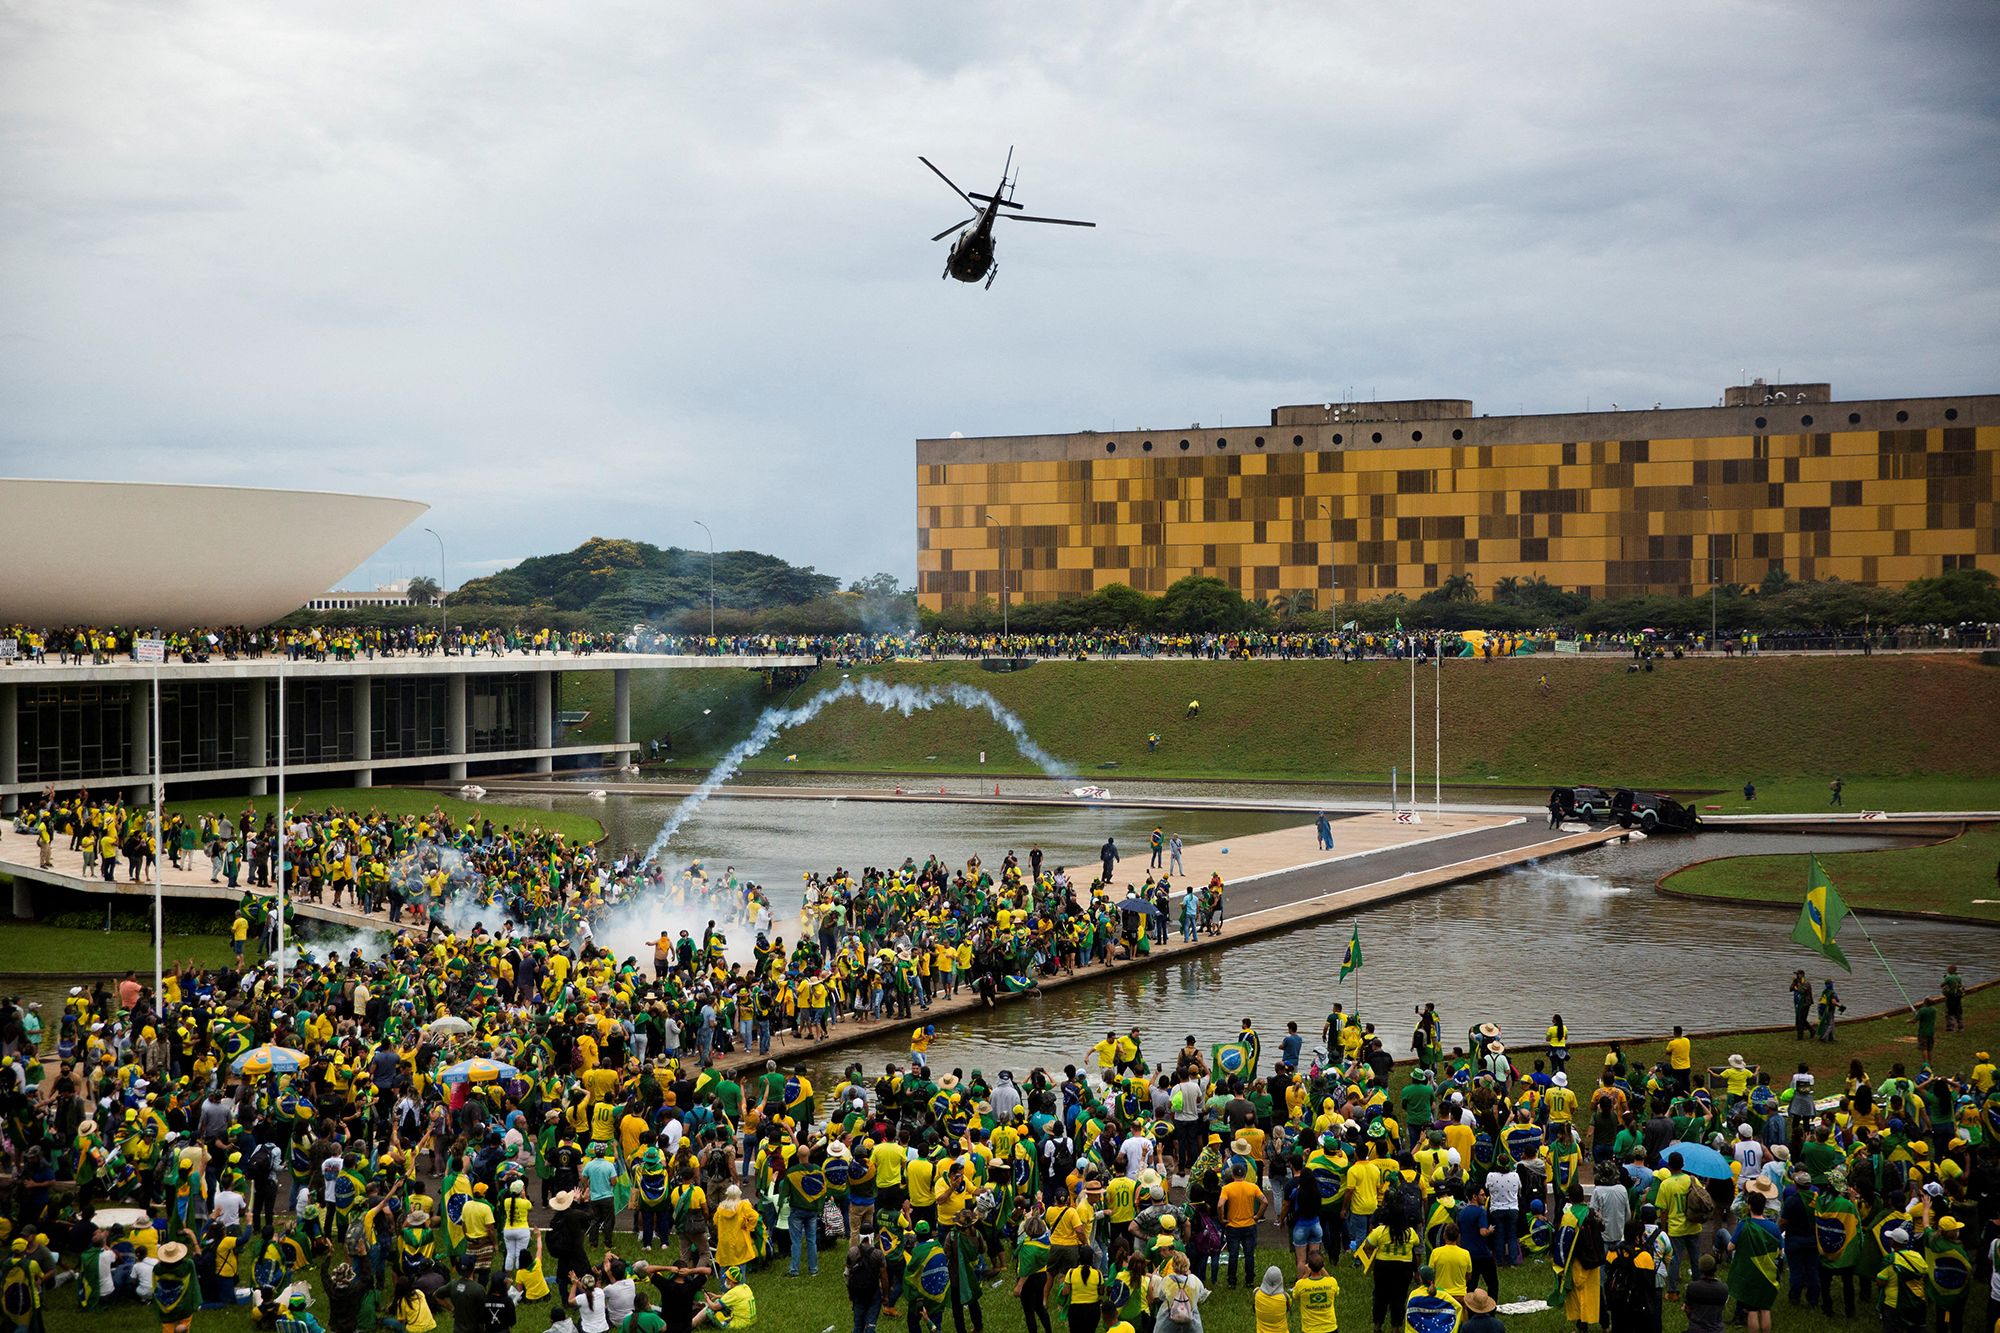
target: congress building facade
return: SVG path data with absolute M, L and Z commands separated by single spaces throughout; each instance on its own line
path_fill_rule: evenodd
M 917 440 L 918 601 L 934 611 L 968 606 L 1006 591 L 1015 603 L 1080 596 L 1117 582 L 1156 594 L 1187 574 L 1215 574 L 1254 599 L 1311 592 L 1319 607 L 1400 592 L 1413 597 L 1463 573 L 1484 598 L 1502 578 L 1535 578 L 1597 596 L 1698 593 L 1715 584 L 1756 584 L 1776 565 L 1798 580 L 1834 578 L 1890 586 L 1961 567 L 2000 571 L 2000 395 L 1835 401 L 1827 384 L 1753 384 L 1727 390 L 1717 407 L 1502 416 L 1477 415 L 1466 400 L 1422 400 L 1277 407 L 1266 425 Z

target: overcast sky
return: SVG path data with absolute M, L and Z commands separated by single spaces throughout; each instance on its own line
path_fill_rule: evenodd
M 1271 405 L 1352 396 L 1467 396 L 1491 413 L 1711 402 L 1740 372 L 1831 381 L 1843 397 L 2000 390 L 2000 3 L 1452 4 L 958 4 L 234 3 L 41 0 L 0 9 L 0 474 L 337 488 L 423 499 L 450 545 L 451 583 L 600 534 L 700 547 L 705 518 L 721 546 L 763 549 L 850 579 L 883 569 L 914 576 L 914 437 L 1268 420 Z M 924 152 L 967 189 L 990 189 L 1012 143 L 1029 211 L 1097 220 L 1097 231 L 1020 226 L 1004 233 L 991 291 L 939 281 L 946 247 L 926 239 L 965 210 L 915 159 Z M 353 576 L 358 585 L 436 569 L 432 539 L 412 529 Z

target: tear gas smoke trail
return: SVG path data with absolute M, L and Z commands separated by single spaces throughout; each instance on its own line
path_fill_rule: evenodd
M 695 789 L 676 806 L 649 848 L 645 859 L 657 858 L 675 834 L 714 792 L 736 774 L 744 762 L 769 746 L 783 730 L 810 721 L 834 701 L 856 697 L 885 711 L 896 710 L 906 717 L 945 703 L 986 712 L 1010 733 L 1021 753 L 1051 777 L 1065 778 L 1064 766 L 1030 737 L 1022 720 L 987 691 L 960 683 L 937 688 L 886 683 L 866 676 L 860 680 L 848 679 L 792 708 L 769 708 L 760 716 L 750 735 L 729 751 Z

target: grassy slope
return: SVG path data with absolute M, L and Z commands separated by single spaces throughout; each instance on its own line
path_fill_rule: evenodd
M 1850 906 L 1904 912 L 1930 912 L 2000 921 L 2000 886 L 1996 885 L 1995 868 L 2000 862 L 2000 827 L 1977 827 L 1949 841 L 1915 848 L 1835 854 L 1822 858 L 1822 865 Z M 1807 854 L 1726 857 L 1690 866 L 1668 877 L 1664 884 L 1673 890 L 1735 899 L 1796 904 L 1805 893 Z
M 0 925 L 0 945 L 11 968 L 41 972 L 77 972 L 101 970 L 107 975 L 122 974 L 126 969 L 150 970 L 153 959 L 151 931 L 119 930 L 107 932 L 10 921 Z M 229 941 L 221 935 L 168 935 L 165 949 L 170 961 L 192 959 L 205 966 L 218 966 L 232 958 Z
M 394 818 L 407 814 L 426 814 L 435 808 L 459 820 L 475 813 L 499 826 L 526 826 L 561 832 L 568 838 L 595 842 L 605 834 L 602 825 L 592 817 L 489 802 L 473 802 L 431 791 L 383 787 L 359 789 L 286 790 L 287 804 L 297 810 L 310 812 L 334 808 L 360 812 L 379 811 Z M 167 802 L 169 812 L 178 810 L 191 820 L 203 812 L 239 817 L 246 803 L 254 806 L 260 816 L 274 809 L 275 795 L 256 797 L 237 796 L 200 798 Z
M 1652 674 L 1627 675 L 1622 661 L 1542 657 L 1489 663 L 1453 662 L 1445 670 L 1443 767 L 1448 780 L 1534 787 L 1591 780 L 1729 791 L 1713 804 L 1744 809 L 1736 791 L 1747 777 L 1761 787 L 1755 809 L 1811 809 L 1825 805 L 1827 778 L 1845 777 L 1850 807 L 1911 808 L 2000 804 L 2000 747 L 1965 743 L 1970 720 L 2000 716 L 2000 670 L 1957 657 L 1671 661 Z M 884 679 L 918 685 L 964 682 L 986 689 L 1025 718 L 1030 735 L 1082 774 L 1106 770 L 1128 777 L 1240 777 L 1385 780 L 1391 764 L 1408 764 L 1408 668 L 1394 663 L 1043 663 L 1021 673 L 990 673 L 965 663 L 905 663 L 877 670 Z M 846 700 L 780 739 L 754 766 L 778 766 L 786 753 L 798 753 L 800 768 L 927 772 L 976 770 L 983 749 L 991 771 L 1032 772 L 1003 730 L 983 715 L 946 707 L 906 719 Z M 1430 772 L 1431 674 L 1418 672 L 1418 768 Z M 1198 719 L 1183 718 L 1189 699 L 1203 702 Z M 1149 730 L 1164 737 L 1157 753 L 1145 749 Z
M 762 671 L 702 668 L 685 670 L 634 671 L 631 689 L 631 735 L 639 744 L 664 736 L 672 741 L 672 763 L 698 765 L 713 762 L 748 732 L 766 705 L 784 702 L 786 692 L 768 693 Z M 612 673 L 602 671 L 565 675 L 561 687 L 563 708 L 589 710 L 589 718 L 567 737 L 577 743 L 611 740 L 614 722 Z M 802 699 L 820 687 L 824 673 L 817 673 L 794 697 Z
M 1696 1069 L 1722 1065 L 1730 1053 L 1741 1053 L 1747 1061 L 1784 1075 L 1803 1059 L 1813 1071 L 1823 1096 L 1840 1090 L 1850 1060 L 1860 1060 L 1868 1072 L 1877 1079 L 1888 1073 L 1890 1064 L 1901 1061 L 1913 1072 L 1919 1062 L 1912 1017 L 1907 1010 L 1870 1021 L 1839 1024 L 1835 1043 L 1796 1042 L 1792 1034 L 1790 1001 L 1783 991 L 1772 991 L 1770 1022 L 1784 1025 L 1784 1031 L 1694 1038 L 1693 1052 Z M 1966 995 L 1966 1030 L 1958 1034 L 1939 1030 L 1934 1065 L 1938 1070 L 1969 1071 L 1975 1050 L 1992 1050 L 2000 1037 L 2000 986 L 1990 986 Z M 1623 1046 L 1627 1059 L 1649 1065 L 1665 1060 L 1664 1031 L 1657 1041 Z M 1602 1060 L 1604 1046 L 1573 1047 L 1571 1070 L 1587 1071 L 1593 1084 Z M 1926 986 L 1934 996 L 1937 977 L 1909 977 L 1905 984 Z M 1878 965 L 1855 956 L 1855 967 Z M 1971 940 L 1968 949 L 1984 946 L 1984 940 Z M 1820 974 L 1810 972 L 1817 991 Z

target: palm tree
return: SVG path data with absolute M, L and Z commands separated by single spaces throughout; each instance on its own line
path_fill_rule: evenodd
M 1497 603 L 1509 602 L 1515 599 L 1522 581 L 1516 576 L 1504 576 L 1496 582 L 1493 593 L 1493 600 Z
M 1438 588 L 1441 600 L 1458 603 L 1477 601 L 1476 587 L 1468 574 L 1458 573 L 1447 577 Z
M 437 580 L 425 575 L 416 575 L 409 579 L 407 585 L 407 593 L 413 604 L 422 605 L 436 605 L 440 599 L 441 590 Z

